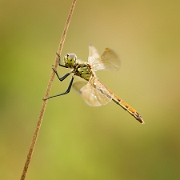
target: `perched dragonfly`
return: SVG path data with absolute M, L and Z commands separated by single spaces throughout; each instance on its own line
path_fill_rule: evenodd
M 80 94 L 86 103 L 91 106 L 98 106 L 105 105 L 111 101 L 112 100 L 113 101 L 120 106 L 125 110 L 126 110 L 137 120 L 141 123 L 145 123 L 144 122 L 142 118 L 138 112 L 120 98 L 102 84 L 98 78 L 96 76 L 95 71 L 108 69 L 111 70 L 118 70 L 120 67 L 120 61 L 118 57 L 114 51 L 108 48 L 107 47 L 101 56 L 100 56 L 94 46 L 90 45 L 89 48 L 89 53 L 88 62 L 84 62 L 80 61 L 74 53 L 69 53 L 64 56 L 64 64 L 65 65 L 61 64 L 61 59 L 59 54 L 57 54 L 59 58 L 59 66 L 72 69 L 70 72 L 61 77 L 59 75 L 57 71 L 53 68 L 52 68 L 55 73 L 60 81 L 62 81 L 67 78 L 70 74 L 74 74 L 72 77 L 68 87 L 66 91 L 65 92 L 43 99 L 45 100 L 59 96 L 67 94 L 70 92 L 72 86 L 77 90 L 81 93 Z M 74 75 L 80 77 L 84 80 L 78 81 L 73 84 L 74 79 Z

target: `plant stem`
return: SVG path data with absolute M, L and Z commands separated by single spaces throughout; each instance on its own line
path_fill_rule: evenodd
M 42 105 L 38 119 L 34 134 L 32 139 L 31 143 L 27 157 L 20 180 L 24 180 L 26 176 L 27 172 L 32 156 L 38 136 L 40 128 L 42 123 L 43 117 L 45 110 L 47 102 L 47 100 L 43 101 Z M 62 50 L 65 40 L 67 33 L 68 28 L 70 23 L 75 6 L 77 0 L 73 0 L 66 22 L 63 33 L 62 34 L 60 42 L 57 50 L 58 54 L 61 54 Z M 54 71 L 52 71 L 47 87 L 45 94 L 45 98 L 48 97 L 52 86 L 52 84 L 54 77 L 55 74 Z M 54 63 L 54 69 L 56 69 L 58 65 L 58 57 L 57 54 Z

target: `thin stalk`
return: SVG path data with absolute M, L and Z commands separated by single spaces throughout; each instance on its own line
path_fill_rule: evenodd
M 29 150 L 27 157 L 20 180 L 24 180 L 26 176 L 27 172 L 32 156 L 35 146 L 38 136 L 40 128 L 42 123 L 43 117 L 47 103 L 47 100 L 43 101 L 42 105 L 38 119 L 36 127 L 34 133 Z M 57 53 L 60 54 L 61 54 L 62 50 L 66 37 L 68 28 L 72 17 L 75 6 L 77 0 L 73 0 L 70 10 L 70 11 L 67 18 L 65 25 L 58 48 Z M 45 98 L 49 96 L 52 85 L 53 79 L 54 81 L 54 75 L 55 75 L 54 71 L 52 71 L 47 87 L 45 94 Z M 58 58 L 57 54 L 54 63 L 54 69 L 56 69 L 58 65 L 58 61 L 59 57 Z

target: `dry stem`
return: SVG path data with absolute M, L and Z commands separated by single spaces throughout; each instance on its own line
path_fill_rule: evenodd
M 42 105 L 38 119 L 38 120 L 33 137 L 31 143 L 27 157 L 22 174 L 20 180 L 24 180 L 26 176 L 26 175 L 30 162 L 32 156 L 36 141 L 37 141 L 39 131 L 42 123 L 43 117 L 45 110 L 47 102 L 47 100 L 46 100 L 44 101 L 43 101 Z M 77 0 L 73 0 L 68 17 L 65 25 L 63 33 L 61 37 L 60 44 L 59 42 L 58 51 L 57 49 L 58 54 L 61 54 L 64 42 L 65 42 L 65 37 L 66 39 L 67 32 L 71 19 L 75 6 Z M 52 71 L 45 94 L 45 98 L 48 97 L 52 86 L 52 84 L 54 77 L 54 71 Z M 58 64 L 58 56 L 56 56 L 54 64 L 54 68 L 56 69 Z

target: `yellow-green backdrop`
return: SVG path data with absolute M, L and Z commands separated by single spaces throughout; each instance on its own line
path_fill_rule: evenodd
M 105 106 L 96 108 L 89 107 L 83 101 L 73 90 L 69 95 L 49 100 L 40 133 L 27 175 L 27 180 L 47 180 L 52 179 L 75 180 L 117 180 L 121 179 L 128 180 L 167 180 L 171 179 L 176 180 L 180 179 L 180 115 L 179 111 L 180 105 L 180 0 L 152 0 L 147 1 L 139 0 L 135 1 L 115 0 L 78 0 L 76 6 L 64 46 L 62 55 L 68 52 L 75 52 L 80 59 L 87 61 L 89 44 L 93 44 L 101 53 L 107 47 L 114 49 L 121 58 L 121 69 L 117 72 L 104 71 L 96 73 L 103 83 L 136 109 L 144 117 L 145 125 L 139 123 L 125 111 L 112 102 Z M 41 106 L 59 42 L 72 0 L 37 0 L 25 1 L 21 0 L 13 1 L 0 0 L 0 71 L 1 75 L 0 82 L 0 176 L 2 180 L 20 179 L 21 175 Z M 52 95 L 65 91 L 68 85 L 70 77 L 63 82 L 59 82 L 55 77 L 51 93 Z M 58 67 L 59 74 L 64 75 L 68 70 Z

